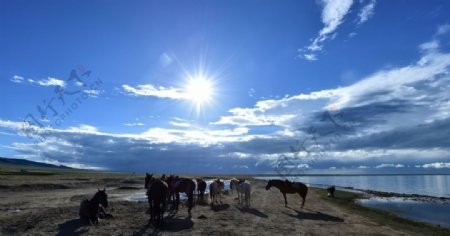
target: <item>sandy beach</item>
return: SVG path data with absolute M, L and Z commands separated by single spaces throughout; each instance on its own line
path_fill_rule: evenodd
M 171 235 L 410 235 L 415 233 L 397 229 L 352 212 L 323 199 L 324 190 L 310 188 L 304 209 L 300 208 L 300 197 L 296 195 L 288 195 L 288 208 L 284 207 L 282 195 L 276 188 L 265 191 L 266 181 L 250 179 L 252 187 L 250 208 L 238 206 L 236 194 L 227 193 L 223 194 L 222 205 L 214 207 L 205 202 L 196 204 L 190 218 L 186 207 L 182 207 L 176 212 L 167 211 L 164 226 L 159 230 L 148 224 L 149 216 L 147 202 L 127 202 L 125 197 L 144 192 L 143 183 L 143 175 L 98 174 L 94 173 L 86 174 L 72 174 L 41 176 L 1 176 L 0 228 L 1 235 L 144 235 L 152 234 Z M 90 197 L 100 188 L 107 188 L 110 206 L 107 210 L 114 217 L 101 220 L 98 226 L 84 225 L 78 218 L 79 203 L 83 198 Z

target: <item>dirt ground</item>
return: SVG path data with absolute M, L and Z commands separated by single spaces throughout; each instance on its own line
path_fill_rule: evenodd
M 214 207 L 207 203 L 198 203 L 193 209 L 190 218 L 186 207 L 180 207 L 178 212 L 166 212 L 164 226 L 160 229 L 156 229 L 149 223 L 148 204 L 144 202 L 131 202 L 123 200 L 127 195 L 144 192 L 143 183 L 143 175 L 104 177 L 106 176 L 78 176 L 74 174 L 69 176 L 23 177 L 1 177 L 0 182 L 0 235 L 155 235 L 159 234 L 164 235 L 411 235 L 385 226 L 381 226 L 369 219 L 348 212 L 321 199 L 318 195 L 318 189 L 310 189 L 304 209 L 300 208 L 300 195 L 288 195 L 288 202 L 289 206 L 285 209 L 282 194 L 276 189 L 265 190 L 266 181 L 252 179 L 251 204 L 250 208 L 238 206 L 236 194 L 227 193 L 222 196 L 222 205 Z M 78 219 L 78 212 L 80 201 L 86 197 L 92 197 L 98 188 L 107 188 L 110 206 L 107 210 L 114 218 L 102 219 L 98 226 L 90 226 L 85 224 Z

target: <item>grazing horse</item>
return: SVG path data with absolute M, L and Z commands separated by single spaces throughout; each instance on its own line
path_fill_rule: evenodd
M 233 195 L 233 190 L 235 190 L 238 194 L 238 190 L 239 180 L 235 179 L 237 178 L 232 178 L 230 181 L 230 191 Z
M 108 207 L 108 203 L 107 196 L 105 189 L 102 190 L 98 189 L 98 191 L 90 200 L 86 199 L 83 200 L 80 204 L 79 215 L 80 219 L 87 220 L 88 220 L 91 225 L 97 225 L 99 220 L 99 213 L 101 213 L 105 215 L 106 216 L 107 215 L 104 209 Z
M 150 212 L 151 216 L 150 221 L 154 223 L 156 221 L 155 226 L 164 225 L 164 213 L 166 206 L 166 198 L 168 190 L 168 186 L 166 182 L 160 179 L 156 179 L 151 176 L 147 183 L 147 175 L 146 178 L 146 185 L 148 186 L 147 191 L 148 202 L 150 207 Z
M 210 193 L 211 205 L 214 205 L 214 202 L 217 202 L 216 198 L 217 194 L 219 196 L 219 200 L 220 204 L 222 204 L 221 197 L 221 191 L 223 190 L 224 186 L 224 182 L 220 181 L 220 179 L 217 179 L 212 182 L 209 187 L 210 187 Z
M 250 198 L 251 186 L 249 182 L 245 180 L 240 180 L 238 186 L 237 185 L 238 199 L 238 204 L 244 204 L 244 200 L 247 207 L 250 207 Z M 245 195 L 245 200 L 244 198 Z
M 205 181 L 201 179 L 196 179 L 197 185 L 197 202 L 201 199 L 203 202 L 204 200 L 204 195 L 206 188 L 207 185 Z
M 287 207 L 287 204 L 286 193 L 291 194 L 293 194 L 298 193 L 303 199 L 301 206 L 303 208 L 308 190 L 308 187 L 304 184 L 300 182 L 291 182 L 287 180 L 285 180 L 287 181 L 271 179 L 273 180 L 269 180 L 266 186 L 266 190 L 270 190 L 270 187 L 274 186 L 280 190 L 280 191 L 283 195 L 285 202 L 285 207 Z
M 167 182 L 169 186 L 170 193 L 172 198 L 172 209 L 178 210 L 178 206 L 180 202 L 180 194 L 181 192 L 185 193 L 188 197 L 188 210 L 189 214 L 191 214 L 191 210 L 193 206 L 193 197 L 195 189 L 195 183 L 192 179 L 184 178 L 180 178 L 177 176 L 172 176 L 172 175 L 167 178 Z

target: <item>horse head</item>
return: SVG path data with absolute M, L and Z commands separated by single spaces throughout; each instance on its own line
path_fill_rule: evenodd
M 96 193 L 94 197 L 97 199 L 98 203 L 100 203 L 103 207 L 107 208 L 108 206 L 108 202 L 107 198 L 106 189 L 100 190 L 99 188 L 97 193 Z
M 144 187 L 145 185 L 146 190 L 148 188 L 149 184 L 153 177 L 153 174 L 150 174 L 146 173 L 145 182 Z

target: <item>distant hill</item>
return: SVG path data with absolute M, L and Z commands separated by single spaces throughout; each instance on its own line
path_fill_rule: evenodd
M 56 165 L 38 162 L 23 159 L 19 159 L 9 158 L 0 157 L 0 168 L 4 168 L 11 169 L 11 168 L 16 169 L 50 169 L 63 169 L 67 170 L 69 169 L 73 169 L 73 168 L 62 165 Z

